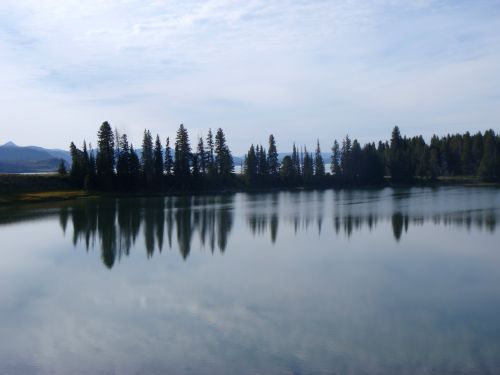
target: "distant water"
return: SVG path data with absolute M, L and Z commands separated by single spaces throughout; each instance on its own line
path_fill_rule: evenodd
M 500 250 L 500 190 L 489 188 L 446 187 L 438 188 L 320 191 L 130 199 L 91 199 L 68 203 L 0 210 L 0 374 L 500 374 Z

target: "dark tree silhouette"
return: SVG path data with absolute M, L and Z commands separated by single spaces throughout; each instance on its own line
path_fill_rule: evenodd
M 154 159 L 153 142 L 151 134 L 149 130 L 145 129 L 144 132 L 142 144 L 141 163 L 141 170 L 143 175 L 143 179 L 146 187 L 151 188 L 153 187 L 154 173 Z
M 269 143 L 267 157 L 267 161 L 269 172 L 269 174 L 273 183 L 275 183 L 279 175 L 279 170 L 280 166 L 278 158 L 278 154 L 275 139 L 272 133 L 269 137 Z
M 115 153 L 114 149 L 115 145 L 114 140 L 114 135 L 110 125 L 106 120 L 101 126 L 98 132 L 98 147 L 96 160 L 97 176 L 97 182 L 99 187 L 104 190 L 111 190 L 113 186 L 115 159 Z
M 205 144 L 203 137 L 198 139 L 196 151 L 192 153 L 187 130 L 182 123 L 177 132 L 173 158 L 168 137 L 164 156 L 159 135 L 153 145 L 150 130 L 144 130 L 141 160 L 128 142 L 126 134 L 113 133 L 109 124 L 105 122 L 99 128 L 97 158 L 92 149 L 88 150 L 85 141 L 81 151 L 72 141 L 70 148 L 72 162 L 68 180 L 77 188 L 109 190 L 113 188 L 123 190 L 150 190 L 165 191 L 174 189 L 187 189 L 206 190 L 216 188 L 289 187 L 325 187 L 382 184 L 388 175 L 393 182 L 408 183 L 416 179 L 430 181 L 445 176 L 477 176 L 491 181 L 500 179 L 500 137 L 492 130 L 472 135 L 468 132 L 440 137 L 434 135 L 428 145 L 422 136 L 402 137 L 398 126 L 393 129 L 390 141 L 362 144 L 346 135 L 341 145 L 335 140 L 332 147 L 330 172 L 326 171 L 324 157 L 317 139 L 315 153 L 310 153 L 305 146 L 299 150 L 293 142 L 291 155 L 285 155 L 280 164 L 274 136 L 270 134 L 268 151 L 260 144 L 251 146 L 244 158 L 241 175 L 235 175 L 233 158 L 223 131 L 220 127 L 214 136 L 209 129 Z
M 190 170 L 191 148 L 189 140 L 189 136 L 187 131 L 183 124 L 181 124 L 177 132 L 175 146 L 174 171 L 175 176 L 177 184 L 181 187 L 188 187 L 190 180 Z
M 162 145 L 158 134 L 156 137 L 153 155 L 153 178 L 155 189 L 161 189 L 163 184 L 164 169 L 163 152 Z
M 168 136 L 166 141 L 165 158 L 165 162 L 164 164 L 165 168 L 165 172 L 167 176 L 171 176 L 173 172 L 173 168 L 174 164 L 173 163 L 172 152 L 170 144 L 170 140 Z
M 215 140 L 214 148 L 215 158 L 214 162 L 215 164 L 215 171 L 220 183 L 224 184 L 228 184 L 231 180 L 231 176 L 234 171 L 234 167 L 232 155 L 226 142 L 225 134 L 221 128 L 219 128 L 216 133 Z
M 252 144 L 245 158 L 244 168 L 244 172 L 247 184 L 251 186 L 255 185 L 257 177 L 257 159 L 255 151 L 254 145 Z

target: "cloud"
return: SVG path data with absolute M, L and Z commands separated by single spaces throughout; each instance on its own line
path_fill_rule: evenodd
M 492 67 L 500 58 L 499 8 L 494 1 L 466 2 L 428 1 L 259 1 L 238 2 L 225 0 L 175 2 L 126 0 L 52 1 L 7 1 L 0 3 L 0 80 L 10 88 L 0 98 L 10 108 L 0 115 L 0 124 L 18 123 L 24 131 L 42 126 L 46 132 L 28 140 L 30 133 L 2 127 L 2 141 L 13 140 L 19 143 L 40 143 L 44 146 L 63 147 L 71 140 L 92 139 L 100 122 L 108 119 L 112 124 L 130 129 L 132 140 L 137 143 L 144 126 L 164 136 L 171 135 L 182 120 L 189 128 L 202 129 L 215 125 L 224 127 L 237 153 L 243 152 L 251 142 L 265 142 L 268 131 L 273 131 L 282 149 L 288 149 L 292 141 L 311 143 L 317 138 L 328 142 L 347 133 L 369 140 L 387 136 L 396 121 L 404 129 L 422 133 L 491 127 L 497 125 L 500 75 Z M 474 121 L 469 126 L 463 119 Z

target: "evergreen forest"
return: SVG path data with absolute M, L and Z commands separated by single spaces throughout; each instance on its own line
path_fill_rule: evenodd
M 179 127 L 175 139 L 154 137 L 148 129 L 144 130 L 142 143 L 138 149 L 131 144 L 126 135 L 112 129 L 108 122 L 104 122 L 98 130 L 96 150 L 84 141 L 81 149 L 71 142 L 70 149 L 72 164 L 68 175 L 73 187 L 91 190 L 114 191 L 176 191 L 215 190 L 241 188 L 304 188 L 379 185 L 387 182 L 400 183 L 412 183 L 426 181 L 434 181 L 440 177 L 478 177 L 485 181 L 498 181 L 500 177 L 500 136 L 491 130 L 474 134 L 469 133 L 432 137 L 429 144 L 420 136 L 408 137 L 402 136 L 397 125 L 392 131 L 390 140 L 361 145 L 356 139 L 352 140 L 347 134 L 341 141 L 334 140 L 330 147 L 330 156 L 326 161 L 318 139 L 314 151 L 293 144 L 291 154 L 279 154 L 274 136 L 270 135 L 267 145 L 251 144 L 241 166 L 241 173 L 235 173 L 235 163 L 224 132 L 220 127 L 214 134 L 210 128 L 206 136 L 191 141 L 188 131 L 182 123 Z M 66 170 L 61 166 L 60 173 L 65 174 Z

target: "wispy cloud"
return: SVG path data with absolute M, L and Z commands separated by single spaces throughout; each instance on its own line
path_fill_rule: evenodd
M 496 1 L 385 0 L 367 1 L 234 1 L 224 0 L 175 2 L 150 0 L 24 1 L 4 0 L 0 5 L 0 82 L 9 89 L 0 95 L 2 124 L 17 123 L 17 127 L 2 126 L 2 140 L 12 139 L 20 143 L 41 143 L 46 146 L 64 147 L 68 141 L 92 137 L 98 124 L 104 120 L 127 129 L 137 142 L 145 125 L 165 136 L 172 135 L 181 120 L 196 131 L 211 126 L 224 126 L 237 151 L 242 152 L 250 142 L 264 142 L 268 132 L 273 131 L 284 150 L 295 140 L 311 143 L 318 137 L 326 144 L 348 132 L 364 141 L 386 136 L 396 122 L 405 130 L 427 134 L 498 126 L 500 74 L 495 67 L 500 61 L 500 7 Z M 46 129 L 35 138 L 27 139 L 36 126 Z

